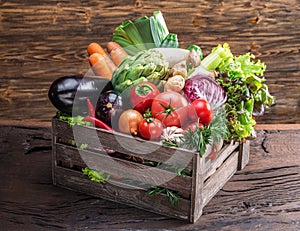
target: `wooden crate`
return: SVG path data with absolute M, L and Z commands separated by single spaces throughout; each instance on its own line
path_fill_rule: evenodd
M 53 118 L 52 124 L 53 138 L 53 183 L 58 186 L 128 205 L 156 213 L 185 220 L 194 223 L 200 218 L 203 208 L 231 177 L 236 171 L 242 169 L 249 161 L 249 141 L 244 143 L 234 142 L 224 145 L 214 159 L 212 155 L 201 157 L 196 153 L 188 150 L 171 147 L 163 146 L 155 142 L 151 142 L 119 133 L 114 133 L 101 129 L 85 126 L 69 126 L 66 122 Z M 171 204 L 166 194 L 148 195 L 149 186 L 159 186 L 177 192 L 180 197 L 179 203 Z M 81 169 L 86 167 L 108 173 L 111 177 L 104 183 L 93 182 L 83 174 Z M 177 173 L 178 168 L 183 166 L 187 174 L 183 176 Z M 149 163 L 165 163 L 157 167 L 149 166 Z

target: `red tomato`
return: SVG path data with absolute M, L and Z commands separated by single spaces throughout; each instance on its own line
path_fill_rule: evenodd
M 185 97 L 180 94 L 176 92 L 162 92 L 153 99 L 151 110 L 153 118 L 154 117 L 160 120 L 166 127 L 171 126 L 173 126 L 182 127 L 183 125 L 187 120 L 188 114 L 187 116 L 188 110 L 188 103 Z
M 193 121 L 195 121 L 199 119 L 199 122 L 205 124 L 203 125 L 208 125 L 212 119 L 213 118 L 213 114 L 212 109 L 209 103 L 204 99 L 195 99 L 191 104 L 189 108 L 189 118 Z
M 193 122 L 184 127 L 184 131 L 185 130 L 191 129 L 191 131 L 195 131 L 196 130 L 196 126 L 197 126 L 202 129 L 204 128 L 204 125 L 201 123 L 197 122 Z
M 153 83 L 149 82 L 141 82 L 134 86 L 130 92 L 130 101 L 133 108 L 143 114 L 148 108 L 151 108 L 151 105 L 153 100 L 160 92 L 158 88 Z
M 139 133 L 142 138 L 149 140 L 154 140 L 158 139 L 161 135 L 163 131 L 163 125 L 161 121 L 157 119 L 153 118 L 152 120 L 146 119 L 145 119 L 140 123 L 139 128 Z

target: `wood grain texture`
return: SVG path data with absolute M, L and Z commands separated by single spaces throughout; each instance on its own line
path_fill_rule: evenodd
M 299 62 L 300 30 L 300 3 L 296 0 L 280 1 L 276 0 L 262 1 L 251 0 L 229 1 L 221 1 L 217 0 L 209 1 L 202 0 L 198 1 L 187 0 L 177 1 L 159 1 L 137 0 L 112 1 L 108 0 L 74 1 L 58 1 L 50 0 L 42 1 L 32 0 L 28 1 L 12 0 L 0 1 L 0 65 L 0 119 L 12 119 L 16 120 L 33 119 L 39 121 L 50 121 L 55 112 L 47 97 L 47 91 L 53 80 L 59 77 L 72 74 L 85 73 L 89 70 L 86 53 L 86 47 L 91 41 L 96 41 L 104 45 L 111 39 L 114 28 L 126 19 L 134 19 L 140 16 L 151 15 L 154 10 L 162 10 L 170 31 L 178 34 L 181 47 L 185 47 L 191 44 L 197 44 L 201 46 L 205 55 L 209 53 L 212 47 L 220 43 L 228 42 L 234 54 L 240 54 L 250 51 L 267 64 L 268 68 L 265 74 L 270 92 L 277 97 L 277 104 L 273 107 L 262 117 L 257 119 L 258 123 L 300 123 L 300 103 L 299 99 L 300 85 L 300 66 Z
M 300 154 L 300 130 L 258 130 L 256 139 L 251 141 L 250 158 L 249 162 L 245 169 L 235 174 L 206 206 L 200 219 L 196 224 L 190 224 L 163 216 L 143 211 L 127 206 L 59 188 L 52 185 L 51 170 L 51 132 L 49 127 L 9 126 L 0 125 L 0 173 L 2 177 L 0 191 L 0 227 L 4 230 L 124 230 L 206 230 L 210 231 L 219 230 L 255 230 L 259 231 L 280 230 L 300 230 L 299 220 L 300 216 Z

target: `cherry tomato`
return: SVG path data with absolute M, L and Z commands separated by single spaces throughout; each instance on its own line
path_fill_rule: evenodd
M 141 82 L 134 86 L 130 92 L 130 101 L 133 108 L 143 114 L 148 108 L 151 108 L 151 105 L 153 100 L 160 92 L 156 85 L 150 82 Z
M 161 135 L 163 131 L 163 125 L 161 121 L 155 118 L 151 118 L 149 121 L 149 119 L 145 119 L 140 123 L 139 128 L 139 133 L 142 138 L 149 140 L 154 140 L 158 139 Z
M 197 122 L 193 122 L 189 124 L 187 124 L 184 128 L 184 130 L 188 131 L 186 130 L 191 129 L 191 131 L 195 131 L 197 126 L 202 129 L 204 128 L 204 125 L 203 124 L 196 121 Z
M 154 98 L 151 108 L 152 114 L 153 117 L 158 119 L 162 122 L 164 126 L 168 127 L 169 126 L 173 126 L 182 127 L 187 120 L 188 116 L 188 103 L 185 97 L 180 94 L 176 92 L 162 92 Z
M 208 125 L 212 119 L 213 118 L 213 114 L 212 109 L 209 103 L 204 99 L 195 99 L 191 104 L 189 108 L 189 118 L 193 121 L 195 121 L 199 119 L 199 122 L 205 125 Z

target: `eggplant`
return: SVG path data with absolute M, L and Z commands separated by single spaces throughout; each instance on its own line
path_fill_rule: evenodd
M 102 78 L 90 77 L 85 77 L 82 75 L 73 75 L 61 77 L 57 79 L 52 83 L 48 92 L 48 97 L 55 108 L 62 112 L 71 116 L 83 115 L 81 116 L 88 115 L 87 99 L 89 98 L 94 106 L 96 105 L 99 95 L 113 88 L 110 80 Z
M 100 94 L 95 109 L 95 117 L 104 122 L 110 126 L 114 128 L 117 121 L 124 108 L 122 96 L 114 90 L 110 90 Z

